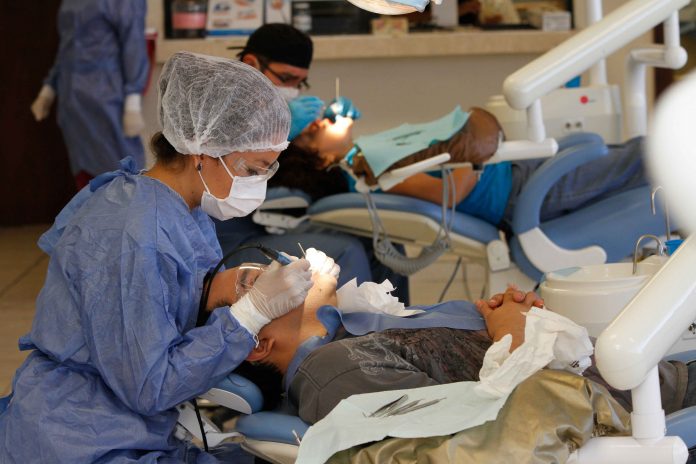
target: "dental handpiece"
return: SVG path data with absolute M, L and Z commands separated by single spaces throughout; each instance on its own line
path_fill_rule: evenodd
M 288 256 L 281 252 L 268 247 L 262 245 L 258 245 L 258 249 L 267 257 L 272 260 L 275 261 L 284 266 L 290 264 L 292 261 Z

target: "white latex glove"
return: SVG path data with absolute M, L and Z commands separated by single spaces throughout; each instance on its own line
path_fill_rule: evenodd
M 56 95 L 52 87 L 48 85 L 43 85 L 38 95 L 31 106 L 31 110 L 37 122 L 46 118 L 49 114 Z
M 310 265 L 310 270 L 314 273 L 329 275 L 337 279 L 340 272 L 340 266 L 330 257 L 325 254 L 325 253 L 314 248 L 308 248 L 306 251 L 305 259 L 309 261 Z
M 131 94 L 126 97 L 124 104 L 123 123 L 123 132 L 128 137 L 138 136 L 145 127 L 145 122 L 142 114 L 141 97 L 139 94 Z
M 280 317 L 303 303 L 309 290 L 312 286 L 310 267 L 309 262 L 303 258 L 284 266 L 272 266 L 265 272 L 260 275 L 247 294 L 243 296 L 240 300 L 231 306 L 232 315 L 251 333 L 255 335 L 265 325 L 273 319 Z

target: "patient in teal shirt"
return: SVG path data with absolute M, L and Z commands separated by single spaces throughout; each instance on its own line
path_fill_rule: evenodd
M 454 192 L 448 199 L 448 206 L 509 231 L 518 197 L 523 187 L 545 158 L 482 165 L 481 163 L 494 154 L 502 137 L 502 130 L 494 116 L 482 109 L 475 108 L 466 113 L 456 109 L 441 119 L 421 125 L 406 125 L 371 136 L 352 140 L 352 120 L 344 119 L 315 121 L 280 155 L 280 171 L 269 181 L 269 186 L 283 186 L 304 190 L 315 199 L 342 192 L 355 191 L 353 179 L 338 167 L 338 162 L 349 156 L 355 174 L 363 177 L 369 185 L 376 185 L 379 174 L 442 153 L 450 153 L 453 162 L 469 162 L 474 164 L 452 170 Z M 638 137 L 619 145 L 610 146 L 608 155 L 581 166 L 563 177 L 552 187 L 542 205 L 540 221 L 546 221 L 624 191 L 648 185 L 642 160 L 643 139 Z M 442 180 L 438 174 L 420 173 L 409 178 L 390 189 L 388 193 L 410 196 L 438 204 L 442 204 Z M 439 133 L 428 146 L 396 162 L 389 152 L 389 139 L 393 144 L 393 151 L 401 158 L 411 139 L 424 137 L 419 128 L 433 125 Z M 375 144 L 379 148 L 372 154 L 365 151 Z M 388 156 L 389 161 L 383 161 L 382 156 Z

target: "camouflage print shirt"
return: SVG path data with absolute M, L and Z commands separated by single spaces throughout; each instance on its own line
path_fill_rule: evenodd
M 419 329 L 391 329 L 362 336 L 337 340 L 320 347 L 307 356 L 299 367 L 289 386 L 289 399 L 298 408 L 300 417 L 307 422 L 315 423 L 326 415 L 342 400 L 354 394 L 411 388 L 461 381 L 477 381 L 485 352 L 492 343 L 485 333 L 458 329 L 442 328 L 423 328 Z

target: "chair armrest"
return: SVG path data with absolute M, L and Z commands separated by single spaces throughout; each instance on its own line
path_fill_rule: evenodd
M 542 204 L 548 192 L 559 179 L 579 166 L 607 155 L 609 150 L 603 142 L 594 141 L 589 143 L 571 146 L 545 162 L 537 169 L 527 182 L 519 196 L 514 214 L 512 227 L 514 233 L 518 235 L 536 228 L 540 225 L 540 213 Z
M 278 442 L 297 445 L 298 443 L 297 439 L 303 437 L 310 425 L 303 421 L 297 416 L 281 413 L 269 411 L 264 411 L 254 414 L 240 417 L 237 422 L 235 429 L 246 437 L 251 439 Z
M 492 164 L 507 161 L 511 161 L 536 158 L 545 158 L 554 156 L 558 151 L 558 144 L 556 140 L 552 138 L 547 138 L 539 142 L 535 142 L 528 140 L 522 140 L 504 141 L 500 143 L 496 152 L 492 157 L 487 160 L 485 164 Z
M 448 162 L 451 158 L 450 153 L 442 153 L 437 155 L 401 168 L 398 168 L 384 173 L 378 177 L 378 185 L 384 192 L 392 188 L 406 179 L 415 175 L 416 174 L 429 171 L 436 167 Z

